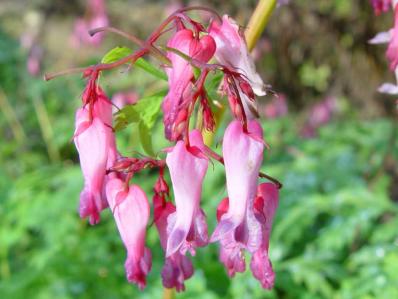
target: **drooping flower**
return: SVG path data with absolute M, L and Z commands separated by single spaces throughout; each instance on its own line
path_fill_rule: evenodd
M 111 136 L 110 128 L 106 127 L 98 117 L 91 118 L 88 109 L 80 108 L 76 114 L 76 127 L 74 141 L 79 154 L 80 163 L 84 178 L 84 188 L 80 195 L 80 202 L 79 213 L 82 218 L 89 217 L 90 223 L 95 224 L 99 222 L 99 212 L 106 207 L 102 199 L 102 194 L 104 178 L 106 173 L 106 167 L 108 156 L 108 149 Z
M 220 254 L 220 259 L 226 267 L 230 276 L 234 276 L 235 272 L 240 272 L 244 271 L 245 267 L 243 251 L 245 249 L 252 253 L 258 250 L 261 244 L 261 225 L 254 215 L 254 201 L 256 197 L 259 171 L 263 157 L 264 146 L 261 126 L 254 120 L 248 122 L 248 132 L 244 132 L 242 124 L 237 121 L 232 121 L 225 131 L 223 142 L 223 153 L 226 173 L 226 177 L 228 196 L 228 204 L 222 202 L 224 208 L 218 208 L 226 211 L 220 218 L 219 222 L 211 237 L 212 242 L 219 240 L 221 245 Z
M 145 194 L 140 187 L 136 185 L 132 185 L 126 188 L 124 182 L 118 178 L 114 178 L 107 183 L 106 190 L 108 202 L 113 214 L 122 240 L 127 250 L 127 258 L 125 262 L 125 268 L 128 281 L 137 284 L 140 289 L 144 288 L 146 284 L 146 277 L 151 268 L 151 254 L 148 248 L 145 247 L 145 240 L 146 228 L 150 214 L 150 208 Z
M 206 218 L 204 213 L 199 205 L 202 189 L 202 183 L 208 167 L 208 159 L 203 153 L 204 144 L 201 133 L 197 130 L 193 130 L 189 135 L 190 145 L 188 146 L 182 141 L 178 141 L 170 153 L 167 154 L 166 163 L 169 169 L 174 192 L 174 197 L 176 205 L 176 212 L 170 214 L 168 218 L 168 236 L 166 252 L 166 257 L 169 257 L 177 251 L 184 255 L 187 250 L 194 256 L 196 247 L 205 246 L 208 242 Z
M 192 263 L 189 258 L 177 251 L 170 256 L 166 258 L 161 274 L 164 287 L 169 288 L 174 288 L 178 291 L 182 291 L 185 290 L 184 281 L 188 279 L 193 275 L 194 271 Z M 166 251 L 168 238 L 167 225 L 167 219 L 170 214 L 175 213 L 176 209 L 174 205 L 170 202 L 166 202 L 162 197 L 155 193 L 154 200 L 154 217 L 156 226 L 158 230 L 162 248 Z
M 214 20 L 211 24 L 209 29 L 209 33 L 215 40 L 217 48 L 215 55 L 216 59 L 222 64 L 232 68 L 236 71 L 242 73 L 244 77 L 248 82 L 254 93 L 259 96 L 262 96 L 266 94 L 264 82 L 256 71 L 253 59 L 250 55 L 247 46 L 243 32 L 237 23 L 233 19 L 224 14 L 221 25 L 218 20 Z M 246 115 L 250 118 L 255 118 L 257 107 L 254 101 L 242 90 L 242 86 L 238 85 L 239 93 L 243 103 Z
M 187 60 L 175 53 L 169 52 L 167 56 L 170 60 L 172 64 L 172 68 L 165 68 L 168 75 L 169 90 L 163 102 L 162 107 L 164 113 L 165 135 L 170 140 L 177 140 L 185 128 L 187 119 L 187 115 L 188 105 L 192 97 L 192 81 L 194 78 L 192 67 Z M 176 32 L 168 42 L 166 46 L 177 50 L 188 56 L 196 59 L 202 62 L 207 62 L 214 54 L 216 46 L 213 38 L 207 35 L 200 38 L 195 37 L 192 31 L 187 29 L 183 29 Z

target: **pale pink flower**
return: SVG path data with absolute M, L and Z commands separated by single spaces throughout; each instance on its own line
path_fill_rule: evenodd
M 164 114 L 165 133 L 167 138 L 171 140 L 177 140 L 184 129 L 187 116 L 187 107 L 192 97 L 192 81 L 194 77 L 191 65 L 186 60 L 175 53 L 168 52 L 168 57 L 172 64 L 172 68 L 165 68 L 168 76 L 169 91 L 164 100 L 162 106 Z M 168 42 L 167 46 L 171 48 L 176 49 L 184 54 L 203 62 L 207 62 L 214 54 L 216 47 L 214 41 L 210 36 L 206 35 L 199 39 L 194 36 L 192 30 L 184 29 L 176 32 Z
M 106 187 L 107 198 L 112 211 L 122 240 L 127 250 L 127 258 L 125 262 L 125 268 L 128 281 L 137 284 L 140 289 L 144 288 L 146 284 L 146 277 L 151 268 L 151 254 L 148 248 L 145 247 L 145 242 L 146 228 L 150 214 L 150 207 L 146 195 L 138 185 L 132 185 L 127 188 L 122 180 L 115 178 L 109 181 Z
M 173 187 L 176 206 L 176 211 L 168 216 L 168 236 L 166 252 L 166 257 L 170 257 L 173 254 L 178 251 L 183 255 L 188 249 L 193 256 L 197 246 L 205 246 L 208 242 L 206 218 L 204 213 L 199 206 L 201 196 L 203 180 L 207 170 L 208 164 L 208 159 L 203 153 L 204 146 L 201 133 L 197 130 L 194 130 L 189 134 L 190 146 L 188 146 L 182 141 L 178 141 L 172 150 L 167 154 L 166 163 L 169 169 L 171 179 Z
M 108 17 L 106 11 L 104 0 L 89 0 L 87 7 L 87 18 L 80 18 L 76 20 L 74 27 L 74 31 L 71 40 L 72 45 L 77 48 L 85 45 L 89 45 L 98 46 L 102 41 L 103 37 L 103 33 L 98 33 L 93 36 L 89 35 L 88 31 L 95 28 L 108 26 L 109 22 Z
M 286 96 L 282 94 L 279 94 L 278 97 L 274 97 L 270 102 L 264 105 L 264 107 L 261 112 L 262 112 L 265 117 L 269 119 L 273 119 L 284 116 L 288 113 L 288 107 L 287 103 Z
M 227 128 L 224 134 L 223 145 L 223 154 L 225 166 L 227 188 L 230 206 L 227 213 L 223 215 L 210 240 L 214 241 L 222 239 L 224 235 L 236 229 L 245 219 L 249 202 L 254 200 L 256 193 L 259 170 L 262 162 L 263 156 L 264 144 L 260 141 L 263 139 L 261 126 L 253 120 L 248 122 L 248 133 L 244 132 L 241 122 L 236 121 L 232 121 Z
M 397 68 L 398 64 L 398 4 L 396 7 L 395 5 L 394 16 L 394 27 L 392 30 L 391 39 L 388 46 L 386 53 L 387 58 L 390 62 L 390 69 L 394 71 Z
M 218 20 L 214 20 L 211 24 L 209 29 L 209 33 L 215 40 L 217 48 L 215 55 L 216 59 L 222 64 L 232 68 L 236 71 L 240 72 L 249 83 L 255 94 L 259 96 L 262 96 L 266 94 L 264 82 L 256 71 L 253 59 L 249 53 L 243 32 L 237 23 L 233 19 L 224 14 L 222 24 L 219 24 Z M 238 86 L 240 95 L 246 114 L 249 118 L 254 118 L 255 114 L 252 113 L 248 107 L 253 106 L 256 111 L 256 105 Z
M 106 167 L 108 156 L 108 148 L 111 136 L 110 128 L 106 127 L 98 117 L 91 119 L 88 109 L 82 108 L 76 112 L 76 127 L 74 141 L 79 154 L 80 163 L 84 178 L 84 188 L 80 196 L 80 204 L 79 213 L 82 218 L 89 217 L 91 225 L 99 222 L 99 212 L 106 207 L 102 199 L 102 192 L 104 179 L 106 172 Z
M 234 276 L 235 272 L 243 272 L 245 268 L 243 250 L 245 249 L 252 253 L 256 252 L 260 248 L 262 237 L 261 224 L 256 218 L 254 214 L 254 201 L 256 197 L 259 171 L 263 157 L 264 146 L 261 126 L 254 120 L 248 122 L 248 133 L 244 132 L 241 122 L 233 121 L 227 128 L 224 135 L 223 144 L 223 152 L 226 174 L 228 197 L 228 203 L 222 202 L 220 207 L 225 213 L 220 216 L 220 220 L 216 228 L 211 237 L 212 242 L 219 240 L 221 244 L 220 255 L 220 259 L 226 266 L 229 276 Z

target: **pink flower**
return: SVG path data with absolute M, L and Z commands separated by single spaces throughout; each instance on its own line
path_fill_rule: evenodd
M 192 263 L 189 258 L 177 251 L 165 259 L 165 263 L 161 272 L 163 285 L 167 288 L 176 288 L 177 291 L 181 291 L 185 290 L 184 281 L 188 279 L 193 275 L 194 271 Z M 168 237 L 167 228 L 167 219 L 170 214 L 175 213 L 176 209 L 172 203 L 164 201 L 165 200 L 158 195 L 154 195 L 154 213 L 155 223 L 159 233 L 161 245 L 164 250 L 166 250 Z
M 263 183 L 258 186 L 257 193 L 257 197 L 254 203 L 254 210 L 256 218 L 261 224 L 262 232 L 262 239 L 260 248 L 253 254 L 250 265 L 254 277 L 260 281 L 263 288 L 269 289 L 273 287 L 274 283 L 275 275 L 273 271 L 271 263 L 268 256 L 269 242 L 273 219 L 278 205 L 279 196 L 279 192 L 276 186 L 271 183 Z
M 273 98 L 271 102 L 264 105 L 263 112 L 264 116 L 268 118 L 268 119 L 272 119 L 284 116 L 288 113 L 288 107 L 286 99 L 286 95 L 281 94 L 277 97 Z
M 392 30 L 391 39 L 388 46 L 386 53 L 387 58 L 390 62 L 390 69 L 394 71 L 397 68 L 398 64 L 398 4 L 395 8 L 394 14 L 395 18 L 394 23 L 394 27 Z
M 72 45 L 77 48 L 83 45 L 90 45 L 97 46 L 102 42 L 103 36 L 102 32 L 94 35 L 95 36 L 90 36 L 88 32 L 89 30 L 100 27 L 108 26 L 109 22 L 108 17 L 106 11 L 104 0 L 89 0 L 87 7 L 87 12 L 88 18 L 79 18 L 75 23 L 74 30 L 73 34 L 71 38 Z
M 169 169 L 173 187 L 176 206 L 176 212 L 170 214 L 167 219 L 168 225 L 168 237 L 166 249 L 166 257 L 169 257 L 178 251 L 183 255 L 188 249 L 193 256 L 195 253 L 195 247 L 200 246 L 205 246 L 208 242 L 206 218 L 204 213 L 199 206 L 201 195 L 203 180 L 207 170 L 208 164 L 208 159 L 203 153 L 204 146 L 201 133 L 197 130 L 194 130 L 189 134 L 190 146 L 188 146 L 182 141 L 178 141 L 170 153 L 167 154 L 166 163 Z
M 80 162 L 85 182 L 83 191 L 81 192 L 79 213 L 82 218 L 89 217 L 91 225 L 99 222 L 99 212 L 106 207 L 102 199 L 102 192 L 104 179 L 106 172 L 106 167 L 108 156 L 108 148 L 111 136 L 111 132 L 110 128 L 106 127 L 98 117 L 94 117 L 91 121 L 88 109 L 82 108 L 76 112 L 76 127 L 74 141 L 79 154 Z
M 119 179 L 115 178 L 109 181 L 106 187 L 106 192 L 109 205 L 112 211 L 122 240 L 127 250 L 127 258 L 125 264 L 126 275 L 129 282 L 136 283 L 141 290 L 146 286 L 146 277 L 151 268 L 151 254 L 148 248 L 145 247 L 145 240 L 146 228 L 150 214 L 150 208 L 145 194 L 139 186 L 132 185 L 126 189 L 123 181 Z
M 194 78 L 192 68 L 188 61 L 176 54 L 169 52 L 168 57 L 172 63 L 172 67 L 167 69 L 169 87 L 169 91 L 164 100 L 162 106 L 164 114 L 165 133 L 167 138 L 171 140 L 177 140 L 185 128 L 187 115 L 187 111 L 192 95 L 192 81 Z M 192 30 L 184 29 L 176 32 L 166 45 L 171 48 L 176 49 L 189 56 L 203 62 L 207 62 L 214 54 L 216 47 L 214 41 L 210 36 L 206 35 L 199 39 L 194 36 Z
M 391 0 L 371 0 L 371 3 L 375 12 L 376 15 L 378 15 L 382 13 L 387 12 L 389 9 L 391 4 Z
M 254 120 L 248 122 L 248 133 L 244 133 L 241 122 L 233 121 L 227 128 L 224 135 L 223 146 L 223 153 L 226 173 L 227 189 L 229 198 L 228 203 L 222 202 L 221 210 L 226 211 L 220 218 L 220 221 L 217 226 L 211 237 L 211 242 L 219 240 L 221 244 L 220 255 L 220 259 L 226 267 L 230 276 L 234 276 L 235 272 L 242 272 L 245 268 L 243 249 L 247 249 L 249 252 L 254 253 L 260 248 L 262 236 L 261 235 L 261 225 L 254 215 L 254 201 L 256 197 L 259 171 L 262 162 L 264 146 L 261 126 Z
M 216 59 L 222 64 L 232 68 L 236 71 L 242 73 L 245 79 L 247 79 L 251 87 L 256 95 L 261 96 L 266 95 L 265 86 L 260 76 L 256 71 L 253 59 L 250 55 L 247 47 L 243 32 L 237 23 L 233 19 L 224 14 L 222 24 L 218 24 L 218 20 L 214 20 L 211 24 L 209 29 L 209 33 L 215 40 L 217 48 L 215 55 Z M 250 118 L 254 118 L 255 114 L 251 113 L 249 107 L 253 105 L 255 111 L 257 109 L 255 103 L 238 86 L 239 91 L 245 110 L 246 115 Z
M 227 188 L 230 206 L 227 213 L 222 217 L 211 238 L 211 241 L 221 240 L 226 234 L 234 230 L 244 222 L 247 212 L 247 207 L 250 201 L 254 201 L 256 193 L 259 170 L 261 166 L 263 156 L 264 144 L 259 140 L 263 140 L 261 126 L 254 120 L 248 122 L 248 133 L 244 132 L 241 123 L 237 121 L 232 121 L 227 128 L 224 135 L 223 144 L 223 154 L 226 174 Z

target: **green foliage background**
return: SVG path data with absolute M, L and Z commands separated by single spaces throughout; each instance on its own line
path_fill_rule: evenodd
M 331 88 L 329 86 L 342 86 L 339 77 L 345 68 L 334 61 L 352 49 L 358 57 L 372 56 L 361 39 L 370 29 L 364 29 L 372 16 L 369 7 L 362 6 L 360 12 L 353 12 L 359 1 L 320 1 L 310 9 L 303 1 L 297 1 L 292 5 L 299 15 L 310 17 L 312 13 L 329 16 L 329 23 L 355 24 L 353 31 L 345 29 L 344 40 L 348 41 L 344 51 L 334 53 L 334 58 L 319 63 L 317 51 L 327 58 L 328 39 L 315 51 L 316 41 L 302 45 L 298 42 L 296 51 L 314 51 L 313 55 L 305 56 L 298 62 L 293 59 L 286 62 L 275 53 L 266 54 L 258 63 L 272 84 L 289 95 L 289 106 L 293 108 L 287 116 L 273 120 L 262 120 L 266 138 L 272 149 L 266 152 L 262 170 L 284 182 L 272 236 L 270 252 L 277 278 L 274 290 L 265 292 L 248 271 L 229 280 L 219 261 L 216 243 L 199 250 L 194 258 L 195 274 L 186 284 L 187 291 L 176 298 L 328 298 L 345 299 L 398 298 L 398 219 L 396 162 L 398 158 L 397 122 L 375 104 L 374 91 L 368 84 L 355 82 L 370 94 L 365 107 L 358 104 L 360 91 Z M 0 298 L 58 298 L 160 298 L 162 294 L 160 275 L 163 259 L 155 227 L 148 227 L 147 243 L 153 253 L 153 266 L 146 289 L 142 292 L 125 281 L 123 265 L 126 254 L 110 212 L 105 210 L 100 225 L 91 227 L 77 216 L 78 197 L 83 183 L 76 152 L 71 142 L 75 112 L 84 83 L 77 77 L 62 78 L 48 83 L 29 76 L 25 71 L 26 55 L 13 34 L 0 28 L 0 96 L 10 104 L 23 130 L 21 138 L 15 138 L 13 131 L 18 127 L 2 104 L 0 114 L 1 140 L 0 149 Z M 146 150 L 150 147 L 157 151 L 165 144 L 160 121 L 152 122 L 151 117 L 137 120 L 120 133 L 118 144 L 124 154 Z M 331 123 L 319 129 L 317 138 L 305 139 L 300 137 L 300 128 L 311 103 L 335 91 L 338 96 L 340 113 Z M 145 98 L 164 90 L 164 82 L 154 83 L 153 73 L 144 68 L 128 73 L 117 72 L 103 76 L 100 81 L 110 95 L 120 88 L 133 87 Z M 215 164 L 207 174 L 202 203 L 207 215 L 210 231 L 214 229 L 216 204 L 226 195 L 223 169 Z M 271 21 L 270 33 L 281 45 L 283 37 L 277 35 L 278 19 L 282 27 L 291 12 L 288 8 L 286 14 L 278 13 Z M 150 198 L 155 173 L 145 171 L 134 179 L 142 186 Z M 139 143 L 142 123 L 153 131 L 151 145 Z M 101 59 L 104 52 L 83 54 L 85 63 Z M 216 136 L 215 149 L 219 150 L 226 118 Z M 231 5 L 231 14 L 240 6 L 233 2 L 220 5 L 224 10 Z M 379 112 L 370 117 L 366 110 L 376 106 Z M 383 51 L 374 50 L 375 57 L 383 61 Z M 47 116 L 51 125 L 42 127 Z M 336 33 L 329 30 L 328 38 L 333 38 Z M 387 68 L 384 64 L 381 69 L 387 74 Z M 354 21 L 352 15 L 363 17 Z M 276 53 L 283 53 L 276 45 Z M 277 74 L 282 68 L 285 74 Z

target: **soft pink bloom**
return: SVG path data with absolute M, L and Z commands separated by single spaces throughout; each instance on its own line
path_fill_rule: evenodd
M 254 277 L 260 281 L 263 287 L 269 289 L 273 287 L 274 283 L 275 275 L 273 271 L 271 263 L 268 256 L 269 242 L 274 215 L 278 206 L 279 196 L 279 192 L 276 186 L 271 183 L 263 183 L 258 186 L 257 193 L 257 197 L 254 203 L 254 212 L 257 220 L 261 223 L 262 237 L 261 246 L 252 256 L 250 266 Z
M 253 201 L 256 194 L 258 176 L 263 157 L 264 144 L 259 140 L 263 139 L 261 126 L 254 120 L 248 122 L 248 133 L 245 133 L 241 123 L 237 121 L 232 121 L 227 128 L 224 135 L 223 144 L 223 154 L 225 166 L 227 188 L 230 206 L 227 213 L 222 217 L 217 227 L 212 236 L 212 241 L 220 240 L 227 233 L 232 231 L 242 224 L 246 216 L 246 211 L 249 201 Z
M 74 31 L 71 39 L 72 45 L 76 48 L 86 44 L 95 46 L 99 45 L 102 41 L 103 37 L 103 33 L 98 33 L 91 37 L 88 32 L 89 30 L 100 27 L 108 26 L 109 22 L 108 17 L 106 11 L 104 0 L 88 0 L 87 13 L 88 17 L 83 19 L 84 18 L 80 18 L 75 22 Z
M 272 119 L 284 116 L 288 113 L 288 108 L 286 99 L 286 95 L 281 94 L 277 96 L 279 97 L 274 97 L 271 101 L 265 105 L 262 112 L 266 118 L 271 119 Z
M 146 284 L 146 277 L 151 268 L 151 254 L 148 248 L 145 247 L 145 240 L 146 228 L 150 214 L 150 207 L 146 195 L 138 185 L 132 185 L 126 189 L 123 181 L 119 179 L 115 178 L 109 181 L 106 187 L 107 198 L 112 211 L 122 240 L 127 250 L 127 258 L 125 262 L 125 268 L 128 281 L 137 284 L 140 289 L 144 288 Z
M 203 180 L 207 170 L 208 164 L 208 159 L 203 153 L 204 146 L 201 133 L 197 130 L 193 130 L 189 135 L 190 145 L 188 148 L 183 141 L 178 141 L 172 150 L 167 155 L 166 162 L 169 169 L 174 192 L 174 197 L 176 205 L 176 211 L 168 216 L 168 236 L 166 252 L 166 257 L 170 257 L 173 254 L 178 251 L 183 255 L 188 249 L 193 256 L 195 253 L 195 247 L 200 246 L 205 246 L 208 242 L 206 218 L 204 213 L 199 206 L 201 196 Z
M 106 167 L 108 156 L 108 148 L 111 136 L 111 130 L 97 117 L 91 119 L 88 109 L 82 108 L 76 112 L 76 127 L 74 141 L 79 154 L 80 163 L 84 178 L 84 188 L 80 196 L 80 204 L 79 213 L 82 218 L 89 217 L 91 225 L 99 222 L 99 212 L 106 207 L 102 199 L 102 192 L 104 179 L 106 172 Z
M 392 30 L 391 39 L 388 46 L 386 53 L 387 58 L 390 62 L 390 69 L 394 71 L 397 68 L 398 64 L 398 4 L 396 7 L 395 5 L 394 18 L 394 27 Z
M 167 288 L 176 288 L 177 291 L 181 291 L 185 290 L 184 281 L 188 279 L 193 275 L 194 271 L 192 263 L 189 258 L 177 251 L 165 259 L 165 263 L 161 272 L 163 285 Z M 154 217 L 156 226 L 158 230 L 162 248 L 166 251 L 168 238 L 167 227 L 167 219 L 170 214 L 175 213 L 176 209 L 174 205 L 170 202 L 167 202 L 158 195 L 155 195 L 153 200 L 154 204 Z
M 303 128 L 301 134 L 302 136 L 310 138 L 316 136 L 316 130 L 330 122 L 333 116 L 337 110 L 337 102 L 335 97 L 327 97 L 327 98 L 314 106 L 312 108 L 308 117 L 308 119 Z
M 165 133 L 167 138 L 171 140 L 177 140 L 186 126 L 187 106 L 190 102 L 192 95 L 192 85 L 191 81 L 194 79 L 192 68 L 189 63 L 185 59 L 174 53 L 168 52 L 168 57 L 171 61 L 173 67 L 165 69 L 168 75 L 169 91 L 164 100 L 162 106 L 164 114 Z M 216 47 L 214 41 L 210 36 L 206 35 L 199 39 L 195 38 L 192 31 L 187 29 L 183 29 L 176 32 L 167 44 L 168 47 L 176 49 L 189 56 L 203 62 L 207 62 L 214 54 Z
M 262 96 L 266 94 L 264 82 L 256 71 L 253 59 L 249 53 L 243 32 L 239 26 L 233 19 L 224 14 L 222 24 L 219 24 L 218 20 L 214 20 L 211 24 L 209 29 L 209 33 L 215 40 L 217 48 L 215 55 L 216 59 L 222 64 L 232 68 L 236 71 L 242 73 L 245 79 L 247 79 L 254 93 L 259 96 Z M 249 118 L 254 118 L 255 114 L 250 111 L 249 107 L 254 105 L 254 110 L 256 110 L 256 103 L 246 95 L 238 85 L 240 95 L 246 114 Z
M 245 268 L 243 249 L 253 253 L 259 249 L 261 244 L 261 224 L 256 219 L 253 206 L 257 191 L 257 186 L 259 171 L 263 157 L 264 146 L 261 126 L 254 120 L 248 122 L 248 133 L 244 132 L 241 122 L 233 121 L 227 128 L 224 135 L 223 144 L 223 154 L 225 166 L 228 196 L 229 197 L 228 204 L 222 202 L 223 207 L 218 208 L 226 211 L 221 217 L 219 222 L 211 238 L 212 242 L 219 240 L 221 244 L 220 255 L 220 259 L 226 267 L 230 276 L 233 276 L 237 272 L 242 272 Z

